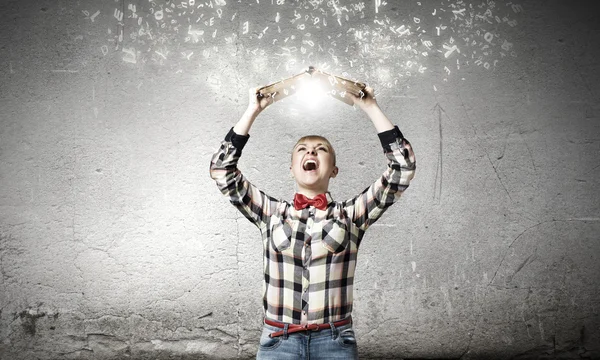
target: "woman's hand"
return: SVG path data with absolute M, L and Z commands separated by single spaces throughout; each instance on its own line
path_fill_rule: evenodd
M 262 94 L 258 93 L 258 88 L 249 88 L 249 98 L 248 111 L 253 114 L 257 115 L 261 112 L 267 107 L 274 102 L 274 98 L 275 94 L 268 94 L 263 96 Z
M 350 94 L 354 102 L 354 104 L 361 108 L 367 115 L 370 119 L 374 125 L 378 133 L 393 129 L 394 126 L 384 113 L 383 113 L 375 99 L 374 93 L 374 89 L 367 86 L 363 91 L 363 96 L 360 97 Z
M 236 124 L 233 129 L 236 134 L 241 135 L 247 135 L 253 123 L 259 114 L 269 105 L 274 102 L 274 98 L 272 97 L 276 94 L 270 94 L 263 96 L 258 94 L 258 88 L 249 88 L 249 102 L 248 106 L 246 110 L 240 119 Z
M 356 105 L 364 111 L 368 111 L 379 107 L 375 99 L 374 93 L 374 89 L 368 86 L 362 91 L 362 96 L 355 96 L 352 94 L 347 93 L 352 99 L 355 105 Z

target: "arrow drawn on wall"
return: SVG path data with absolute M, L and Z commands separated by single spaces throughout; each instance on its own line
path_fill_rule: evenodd
M 437 113 L 437 117 L 439 130 L 439 149 L 437 166 L 433 192 L 433 200 L 440 204 L 441 202 L 442 189 L 443 169 L 443 143 L 442 120 L 442 112 L 448 117 L 447 113 L 439 103 L 436 103 L 432 110 L 434 114 Z

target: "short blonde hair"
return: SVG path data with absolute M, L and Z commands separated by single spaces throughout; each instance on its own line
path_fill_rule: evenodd
M 333 164 L 335 167 L 336 163 L 336 156 L 335 151 L 333 147 L 327 138 L 324 137 L 319 135 L 309 135 L 301 137 L 298 141 L 297 141 L 292 150 L 292 155 L 293 157 L 294 150 L 298 145 L 299 144 L 304 142 L 308 140 L 319 141 L 320 141 L 325 145 L 326 145 L 333 156 Z

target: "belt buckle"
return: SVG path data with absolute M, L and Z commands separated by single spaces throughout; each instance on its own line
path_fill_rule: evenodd
M 316 332 L 320 330 L 318 324 L 308 324 L 304 325 L 304 330 L 307 331 L 311 331 Z

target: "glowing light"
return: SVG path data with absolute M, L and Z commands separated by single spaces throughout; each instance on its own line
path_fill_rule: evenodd
M 327 95 L 323 85 L 319 81 L 315 79 L 307 79 L 298 84 L 298 89 L 296 93 L 296 98 L 304 105 L 310 108 L 316 108 L 323 100 Z

